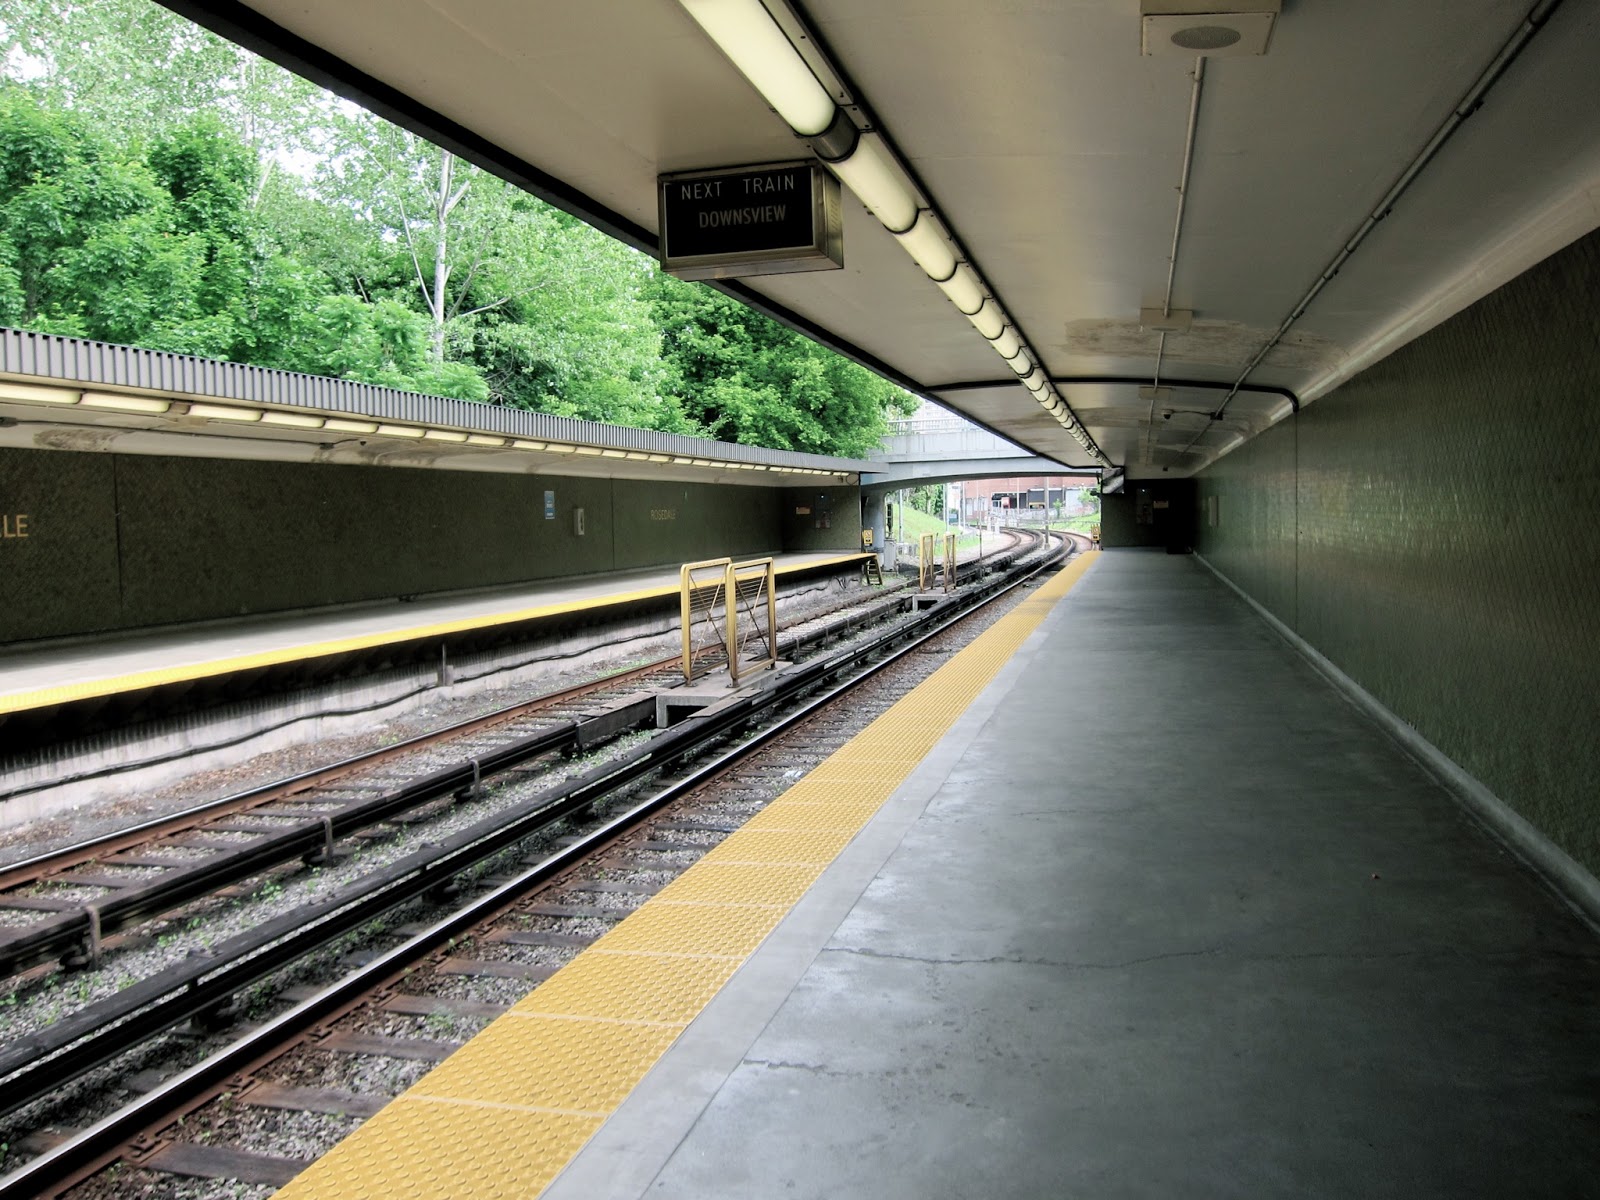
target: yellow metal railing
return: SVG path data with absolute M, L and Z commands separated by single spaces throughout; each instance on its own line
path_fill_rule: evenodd
M 771 667 L 777 660 L 777 632 L 775 598 L 775 561 L 771 558 L 735 563 L 730 557 L 685 564 L 680 569 L 681 664 L 686 683 L 725 665 L 735 685 L 741 672 Z
M 944 534 L 942 552 L 938 544 L 938 534 L 922 534 L 919 543 L 919 591 L 925 593 L 931 590 L 934 580 L 942 575 L 942 589 L 947 592 L 954 590 L 957 576 L 956 551 L 957 536 L 953 533 Z

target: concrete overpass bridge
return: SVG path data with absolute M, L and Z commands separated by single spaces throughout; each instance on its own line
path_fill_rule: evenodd
M 1055 459 L 1038 455 L 960 417 L 915 418 L 893 422 L 880 450 L 869 457 L 884 470 L 861 475 L 863 492 L 880 493 L 904 487 L 957 480 L 1030 475 L 1059 475 L 1076 470 Z
M 884 469 L 860 475 L 865 527 L 872 528 L 875 547 L 886 548 L 885 503 L 888 493 L 905 487 L 973 479 L 1079 474 L 1092 480 L 1097 474 L 1034 453 L 958 416 L 895 420 L 879 451 L 869 457 Z

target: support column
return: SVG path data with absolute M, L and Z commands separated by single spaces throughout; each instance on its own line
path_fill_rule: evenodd
M 895 566 L 895 545 L 887 539 L 885 527 L 885 504 L 888 494 L 881 491 L 867 492 L 862 491 L 862 528 L 873 530 L 873 550 L 880 554 L 883 568 L 888 571 Z

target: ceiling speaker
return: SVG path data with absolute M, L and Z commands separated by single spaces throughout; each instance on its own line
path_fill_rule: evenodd
M 1141 52 L 1145 56 L 1171 54 L 1189 56 L 1258 56 L 1266 53 L 1282 0 L 1141 0 L 1142 39 Z

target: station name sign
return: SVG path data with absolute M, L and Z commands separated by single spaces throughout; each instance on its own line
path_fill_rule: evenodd
M 816 162 L 793 162 L 660 175 L 658 186 L 662 265 L 669 275 L 692 280 L 837 269 L 843 266 L 842 228 L 839 183 Z

